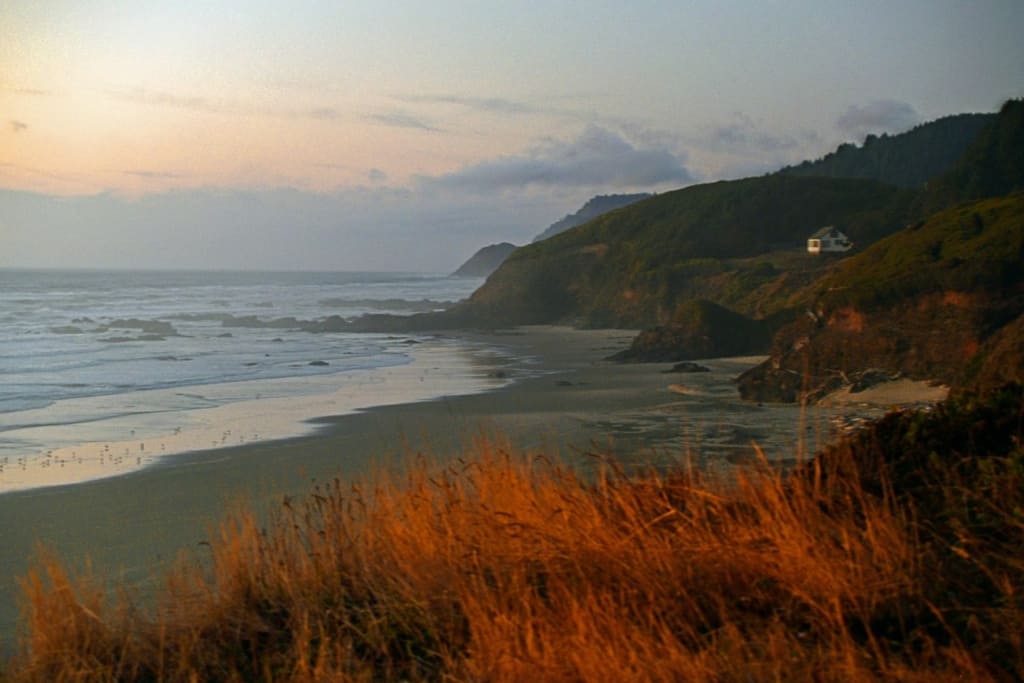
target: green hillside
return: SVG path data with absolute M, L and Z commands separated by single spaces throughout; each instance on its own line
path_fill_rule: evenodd
M 843 179 L 770 176 L 695 186 L 652 197 L 544 241 L 518 249 L 458 311 L 457 315 L 509 325 L 530 323 L 573 322 L 589 325 L 642 326 L 670 322 L 679 304 L 701 297 L 751 315 L 767 313 L 748 294 L 762 286 L 783 287 L 788 270 L 818 270 L 825 261 L 801 253 L 807 236 L 822 225 L 836 225 L 859 244 L 867 244 L 904 226 L 912 193 L 871 181 Z

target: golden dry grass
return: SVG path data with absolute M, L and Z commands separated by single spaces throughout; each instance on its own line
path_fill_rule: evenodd
M 626 476 L 611 464 L 586 479 L 540 455 L 519 454 L 493 438 L 476 444 L 470 457 L 442 467 L 419 461 L 400 474 L 363 486 L 336 481 L 300 502 L 287 501 L 265 526 L 243 511 L 223 523 L 208 567 L 186 562 L 168 579 L 158 606 L 144 615 L 124 596 L 104 596 L 95 580 L 69 578 L 52 558 L 27 578 L 26 640 L 6 677 L 12 681 L 706 681 L 829 680 L 978 681 L 1020 678 L 1024 673 L 1021 639 L 1024 611 L 1020 596 L 1024 562 L 1007 549 L 1023 547 L 1024 529 L 1012 507 L 1024 502 L 1019 479 L 993 508 L 1007 537 L 973 566 L 990 578 L 986 606 L 959 600 L 964 574 L 943 559 L 949 554 L 965 563 L 983 544 L 967 530 L 949 542 L 937 542 L 916 505 L 897 494 L 875 466 L 869 483 L 841 449 L 790 477 L 763 465 L 727 484 L 710 482 L 683 467 L 671 473 Z

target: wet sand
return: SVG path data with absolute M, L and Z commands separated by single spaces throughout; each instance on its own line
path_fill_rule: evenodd
M 145 591 L 180 551 L 203 557 L 204 544 L 233 505 L 242 504 L 264 510 L 277 505 L 286 496 L 306 494 L 316 482 L 359 479 L 380 468 L 397 468 L 418 452 L 440 460 L 471 452 L 473 439 L 496 433 L 521 449 L 540 449 L 582 466 L 595 462 L 585 452 L 612 453 L 623 462 L 663 465 L 689 458 L 708 469 L 746 463 L 762 450 L 771 459 L 806 457 L 829 438 L 836 413 L 849 407 L 811 409 L 740 402 L 731 379 L 761 359 L 757 358 L 705 360 L 711 372 L 689 374 L 665 373 L 671 364 L 617 365 L 602 359 L 627 346 L 633 335 L 630 331 L 580 331 L 557 327 L 533 327 L 502 333 L 459 333 L 458 337 L 502 348 L 508 353 L 488 356 L 486 372 L 512 383 L 490 392 L 373 408 L 346 415 L 317 419 L 320 429 L 312 435 L 275 441 L 263 441 L 163 458 L 149 467 L 120 476 L 75 485 L 0 494 L 0 655 L 11 654 L 18 592 L 15 578 L 24 575 L 39 543 L 76 568 L 89 558 L 97 576 L 125 579 Z

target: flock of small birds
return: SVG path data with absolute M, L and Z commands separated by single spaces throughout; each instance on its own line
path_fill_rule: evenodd
M 145 441 L 139 441 L 137 453 L 126 445 L 120 453 L 114 451 L 109 444 L 104 444 L 100 450 L 98 460 L 100 465 L 118 467 L 128 465 L 140 466 L 154 461 L 159 453 L 166 452 L 166 442 L 159 442 L 159 451 L 154 451 L 152 443 L 149 451 Z M 87 463 L 90 459 L 73 450 L 69 456 L 56 456 L 54 450 L 49 450 L 44 453 L 42 458 L 30 458 L 26 456 L 15 457 L 12 464 L 11 456 L 3 456 L 0 460 L 0 474 L 9 469 L 27 470 L 31 466 L 37 465 L 41 468 L 63 468 L 70 465 L 81 465 Z M 211 441 L 211 448 L 225 447 L 234 443 L 233 430 L 224 430 L 219 439 Z M 247 440 L 246 434 L 238 434 L 237 444 L 244 444 Z M 259 439 L 259 432 L 254 432 L 247 438 L 254 441 Z M 181 427 L 176 427 L 173 432 L 175 436 L 181 434 Z M 135 436 L 135 430 L 131 430 L 130 435 Z

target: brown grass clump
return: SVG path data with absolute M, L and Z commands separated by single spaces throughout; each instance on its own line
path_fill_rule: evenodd
M 726 485 L 706 481 L 690 470 L 628 477 L 611 465 L 587 479 L 544 457 L 519 454 L 494 440 L 481 440 L 472 456 L 441 468 L 419 461 L 402 474 L 367 487 L 334 481 L 299 504 L 288 500 L 264 528 L 247 512 L 231 516 L 212 545 L 212 566 L 185 565 L 169 578 L 159 606 L 143 615 L 125 598 L 107 599 L 91 580 L 71 580 L 52 559 L 25 581 L 29 606 L 24 649 L 7 674 L 10 681 L 458 681 L 1007 680 L 1023 676 L 1024 470 L 1017 431 L 1017 450 L 986 465 L 991 486 L 980 500 L 960 475 L 960 461 L 934 462 L 929 471 L 955 500 L 938 502 L 903 491 L 880 459 L 866 464 L 869 448 L 847 445 L 786 477 L 764 464 Z

